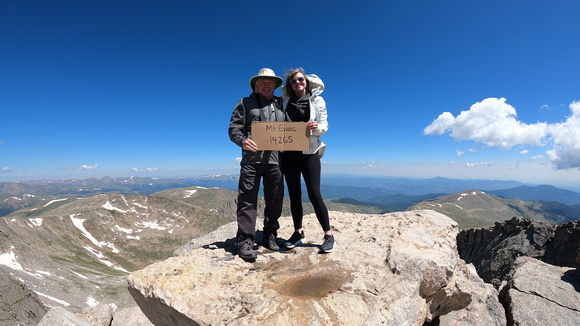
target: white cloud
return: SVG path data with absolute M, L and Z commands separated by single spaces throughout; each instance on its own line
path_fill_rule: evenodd
M 158 170 L 157 168 L 153 168 L 139 169 L 135 167 L 134 166 L 131 170 L 134 172 L 154 172 Z
M 80 167 L 78 168 L 81 170 L 93 170 L 98 168 L 98 164 L 95 164 L 91 166 L 87 165 L 83 165 Z
M 457 155 L 460 159 L 462 156 L 465 152 L 458 149 L 457 151 Z
M 1 171 L 3 172 L 7 172 L 12 171 L 12 168 L 10 167 L 2 167 Z
M 489 162 L 467 162 L 469 163 L 465 163 L 465 167 L 470 168 L 488 167 L 493 165 L 495 163 Z
M 506 103 L 506 98 L 488 98 L 471 106 L 469 110 L 463 111 L 455 118 L 450 112 L 444 112 L 428 126 L 424 130 L 425 135 L 441 135 L 448 132 L 457 141 L 471 140 L 485 144 L 490 147 L 496 147 L 505 149 L 518 145 L 526 145 L 548 147 L 546 152 L 549 156 L 551 161 L 557 169 L 580 168 L 580 102 L 573 102 L 570 106 L 572 114 L 565 122 L 553 124 L 538 122 L 534 124 L 527 124 L 517 120 L 517 114 L 515 108 Z
M 574 102 L 569 106 L 572 114 L 565 122 L 553 124 L 549 126 L 549 131 L 551 135 L 551 141 L 554 143 L 553 148 L 545 152 L 549 155 L 551 161 L 555 164 L 558 169 L 576 168 L 580 166 L 580 102 Z
M 375 162 L 376 161 L 373 161 L 369 162 L 363 161 L 360 163 L 362 167 L 366 169 L 367 168 L 371 168 L 371 169 L 376 167 Z
M 454 116 L 448 112 L 444 112 L 435 120 L 429 126 L 424 129 L 424 134 L 430 134 L 441 135 L 451 130 L 455 121 Z
M 520 151 L 521 156 L 522 155 L 525 155 L 529 153 L 529 151 L 527 150 L 524 150 Z
M 234 160 L 234 162 L 240 163 L 242 159 L 241 157 L 236 157 Z

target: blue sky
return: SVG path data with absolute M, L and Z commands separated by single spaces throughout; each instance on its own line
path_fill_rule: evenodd
M 250 93 L 249 80 L 263 67 L 270 67 L 279 75 L 296 66 L 319 75 L 326 85 L 324 96 L 328 109 L 330 130 L 322 139 L 327 145 L 322 172 L 393 176 L 515 180 L 529 183 L 577 186 L 580 182 L 580 1 L 414 1 L 184 1 L 48 1 L 6 0 L 0 2 L 0 181 L 133 176 L 195 176 L 239 172 L 240 149 L 228 139 L 227 131 L 230 115 L 237 101 Z

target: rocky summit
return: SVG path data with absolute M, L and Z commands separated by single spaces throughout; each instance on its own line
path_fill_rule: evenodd
M 336 241 L 336 250 L 329 254 L 320 254 L 318 248 L 324 235 L 314 215 L 305 216 L 304 227 L 307 243 L 292 250 L 271 251 L 257 245 L 258 257 L 254 263 L 245 262 L 237 256 L 234 241 L 235 223 L 228 224 L 200 239 L 195 240 L 176 252 L 178 255 L 131 273 L 128 277 L 129 291 L 146 316 L 156 325 L 423 325 L 431 322 L 441 325 L 506 325 L 506 314 L 498 299 L 499 293 L 492 285 L 483 282 L 472 265 L 467 265 L 459 256 L 456 245 L 457 223 L 444 215 L 431 210 L 419 210 L 379 215 L 367 215 L 331 212 L 331 221 Z M 281 218 L 280 223 L 279 240 L 288 238 L 293 230 L 291 218 Z

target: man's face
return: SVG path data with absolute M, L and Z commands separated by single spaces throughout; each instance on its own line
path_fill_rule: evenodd
M 274 79 L 265 78 L 261 78 L 256 81 L 256 92 L 262 95 L 268 99 L 272 99 L 275 89 L 275 87 L 276 83 Z

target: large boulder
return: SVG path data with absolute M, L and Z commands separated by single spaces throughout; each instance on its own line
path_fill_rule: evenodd
M 65 325 L 70 326 L 154 326 L 143 313 L 139 307 L 135 306 L 116 310 L 110 305 L 100 304 L 94 307 L 86 307 L 82 312 L 75 314 L 60 307 L 53 308 L 47 313 L 44 316 L 38 325 L 43 326 Z
M 13 279 L 4 269 L 0 268 L 0 282 L 1 286 L 0 295 L 0 325 L 36 325 L 48 311 L 35 292 L 29 289 L 25 284 L 18 280 Z
M 93 326 L 89 322 L 82 319 L 73 313 L 68 311 L 65 309 L 60 307 L 56 307 L 48 311 L 44 316 L 38 325 L 39 326 L 53 326 L 57 325 L 62 326 Z
M 580 325 L 580 272 L 576 269 L 550 265 L 530 257 L 518 257 L 514 265 L 514 269 L 508 278 L 507 284 L 502 290 L 502 300 L 506 305 L 508 321 L 514 325 Z
M 575 267 L 580 245 L 580 220 L 567 223 L 561 225 L 556 228 L 553 239 L 547 249 L 543 261 L 553 265 L 565 267 Z
M 149 319 L 145 316 L 139 307 L 135 306 L 129 308 L 125 308 L 113 314 L 113 318 L 111 326 L 153 326 Z
M 485 284 L 459 256 L 456 249 L 457 224 L 448 217 L 433 211 L 424 210 L 376 215 L 365 215 L 331 212 L 331 221 L 337 243 L 335 252 L 321 255 L 316 247 L 322 243 L 322 231 L 314 215 L 305 216 L 304 227 L 308 243 L 292 250 L 272 252 L 260 247 L 256 263 L 243 262 L 235 253 L 234 236 L 235 224 L 215 231 L 230 230 L 204 245 L 194 241 L 189 250 L 179 251 L 180 256 L 170 258 L 130 274 L 128 278 L 129 290 L 145 314 L 156 325 L 347 325 L 422 325 L 426 322 L 439 321 L 445 326 L 470 320 L 479 325 L 506 325 L 505 313 L 498 300 L 498 293 L 491 285 Z M 291 218 L 282 218 L 279 236 L 286 238 L 293 232 Z
M 458 250 L 462 259 L 474 265 L 479 275 L 485 282 L 492 283 L 498 288 L 508 275 L 516 258 L 522 256 L 527 256 L 539 259 L 543 258 L 550 242 L 554 236 L 556 226 L 550 223 L 529 220 L 514 216 L 512 219 L 501 223 L 497 222 L 493 227 L 463 230 L 458 234 L 457 241 Z

